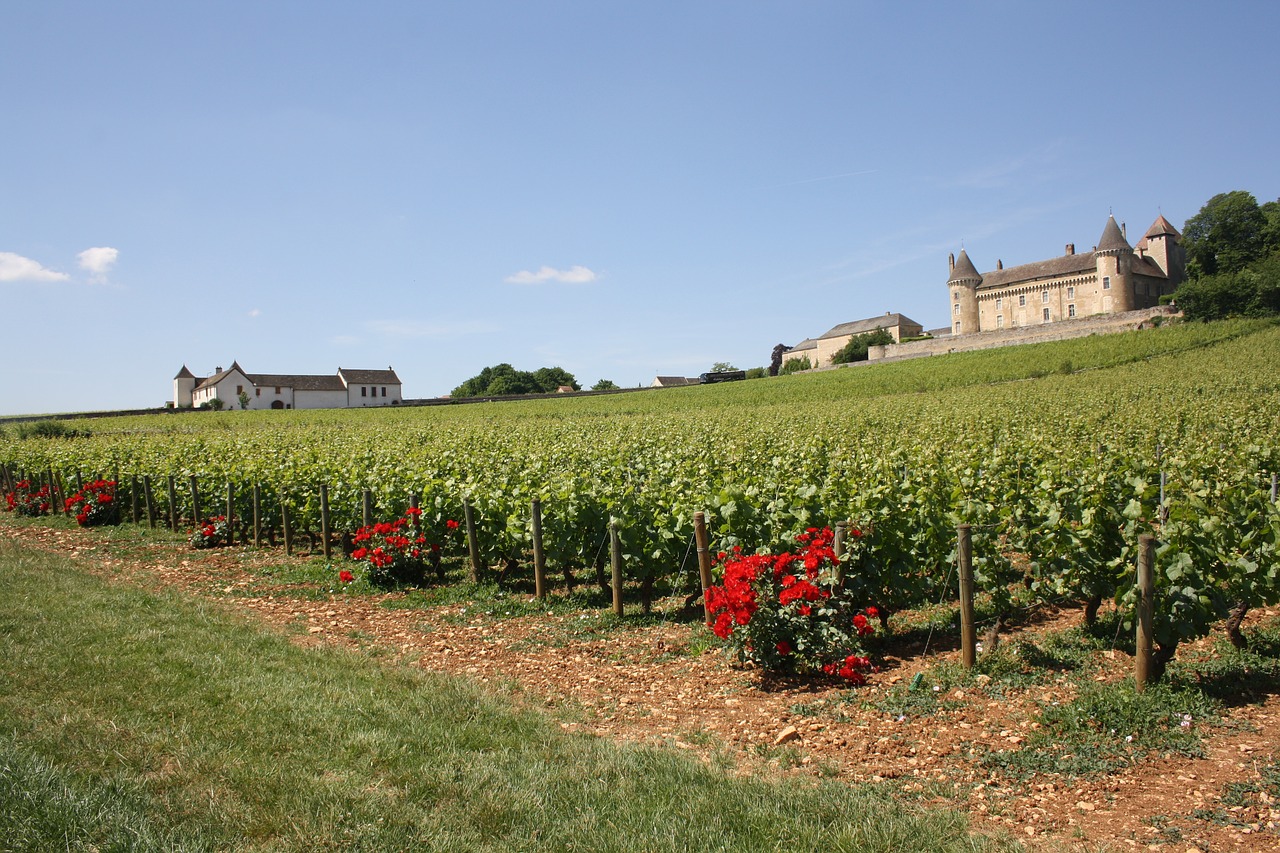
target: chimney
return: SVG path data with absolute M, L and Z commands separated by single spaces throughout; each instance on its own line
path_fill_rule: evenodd
M 891 316 L 891 312 L 890 311 L 886 311 L 885 314 L 886 317 Z
M 1127 242 L 1127 227 L 1126 223 L 1122 222 L 1121 225 L 1122 236 L 1124 236 Z
M 220 373 L 223 372 L 223 368 L 221 366 L 217 366 L 216 368 L 215 366 L 215 375 Z
M 955 257 L 954 253 L 949 253 L 949 272 L 954 272 L 955 261 Z
M 1075 255 L 1075 243 L 1067 243 L 1065 249 L 1065 255 Z
M 1003 266 L 1002 259 L 998 259 L 997 262 L 997 270 L 1002 270 Z

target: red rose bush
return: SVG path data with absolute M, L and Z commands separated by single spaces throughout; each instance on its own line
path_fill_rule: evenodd
M 392 522 L 381 522 L 358 529 L 351 542 L 355 546 L 349 557 L 361 565 L 364 574 L 374 586 L 389 587 L 398 584 L 419 584 L 423 582 L 427 564 L 439 569 L 442 547 L 458 528 L 458 522 L 451 520 L 446 521 L 444 533 L 430 537 L 420 524 L 421 511 L 411 507 L 403 517 Z M 346 570 L 342 570 L 354 580 L 356 575 Z M 340 581 L 350 582 L 340 572 Z
M 116 482 L 100 479 L 84 484 L 78 492 L 65 500 L 65 507 L 68 512 L 74 512 L 78 524 L 83 527 L 110 525 L 118 524 L 120 520 L 118 505 L 115 500 Z
M 739 549 L 720 556 L 722 583 L 707 590 L 706 600 L 711 616 L 709 626 L 737 652 L 739 659 L 773 673 L 826 674 L 860 686 L 866 681 L 866 674 L 875 670 L 862 647 L 861 639 L 875 631 L 870 620 L 880 615 L 875 607 L 861 608 L 838 583 L 832 530 L 812 528 L 796 538 L 797 551 L 778 554 L 743 555 Z

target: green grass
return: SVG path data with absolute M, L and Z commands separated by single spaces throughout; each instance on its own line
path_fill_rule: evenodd
M 0 850 L 726 850 L 730 849 L 983 850 L 1013 846 L 970 835 L 965 820 L 951 812 L 916 810 L 871 789 L 805 781 L 738 779 L 671 750 L 626 746 L 564 731 L 552 720 L 461 681 L 371 662 L 360 655 L 298 646 L 209 604 L 100 580 L 67 560 L 0 540 L 0 567 L 6 582 L 0 609 Z

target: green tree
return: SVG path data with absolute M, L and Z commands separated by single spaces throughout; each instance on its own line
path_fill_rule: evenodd
M 451 396 L 460 398 L 494 396 L 508 396 L 555 392 L 561 385 L 572 386 L 576 391 L 580 388 L 573 376 L 559 367 L 542 368 L 533 372 L 516 370 L 509 362 L 483 368 L 479 374 L 463 382 L 453 390 Z
M 738 369 L 729 362 L 720 361 L 722 362 L 717 362 L 711 367 L 710 372 L 714 373 L 727 372 L 732 372 Z
M 747 369 L 746 374 L 746 379 L 753 379 L 764 378 L 769 375 L 767 369 L 763 367 L 756 367 Z
M 780 369 L 780 375 L 788 375 L 797 372 L 810 370 L 812 365 L 807 355 L 802 357 L 794 357 L 787 359 Z
M 595 391 L 618 390 L 620 387 L 610 380 L 602 378 L 592 386 L 591 390 Z
M 552 393 L 564 386 L 571 387 L 575 390 L 581 390 L 574 376 L 566 371 L 559 367 L 542 367 L 533 373 L 533 377 L 538 388 L 544 393 Z
M 1269 219 L 1252 194 L 1245 191 L 1233 191 L 1216 195 L 1207 202 L 1196 215 L 1186 221 L 1183 231 L 1183 243 L 1186 250 L 1190 277 L 1238 272 L 1266 254 Z
M 869 346 L 890 344 L 894 342 L 892 335 L 886 330 L 881 327 L 871 332 L 853 336 L 846 344 L 832 356 L 832 364 L 842 364 L 868 360 Z
M 241 390 L 238 395 L 238 401 L 241 410 L 247 410 L 250 403 L 250 398 L 247 392 L 243 390 Z

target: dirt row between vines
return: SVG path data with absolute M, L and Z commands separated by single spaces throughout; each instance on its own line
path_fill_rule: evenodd
M 196 552 L 168 542 L 114 549 L 93 532 L 25 523 L 7 516 L 0 534 L 75 558 L 92 572 L 152 587 L 177 587 L 284 629 L 300 643 L 330 644 L 476 681 L 550 710 L 564 728 L 688 751 L 734 772 L 807 775 L 888 786 L 911 800 L 966 810 L 979 830 L 1007 831 L 1035 849 L 1082 848 L 1188 850 L 1280 849 L 1280 806 L 1263 793 L 1244 805 L 1222 805 L 1221 798 L 1229 783 L 1253 783 L 1274 760 L 1280 728 L 1280 701 L 1275 697 L 1226 709 L 1229 725 L 1204 728 L 1205 757 L 1147 759 L 1116 773 L 1079 780 L 1040 775 L 1024 783 L 985 769 L 977 758 L 985 752 L 1018 750 L 1035 731 L 1042 706 L 1071 700 L 1076 686 L 1065 680 L 993 696 L 980 685 L 947 691 L 945 709 L 924 716 L 892 715 L 876 705 L 915 674 L 957 656 L 956 651 L 907 649 L 883 657 L 871 684 L 852 693 L 833 684 L 766 684 L 753 672 L 733 667 L 720 650 L 707 646 L 704 628 L 686 621 L 594 632 L 578 629 L 585 614 L 498 618 L 462 604 L 425 609 L 388 608 L 400 594 L 361 596 L 271 585 L 258 569 L 307 560 L 273 551 Z M 1121 652 L 1103 652 L 1098 681 L 1131 678 L 1132 658 Z M 1080 619 L 1078 611 L 1062 611 L 1021 630 L 1030 634 L 1066 628 Z M 1192 816 L 1198 809 L 1217 815 L 1214 819 Z

